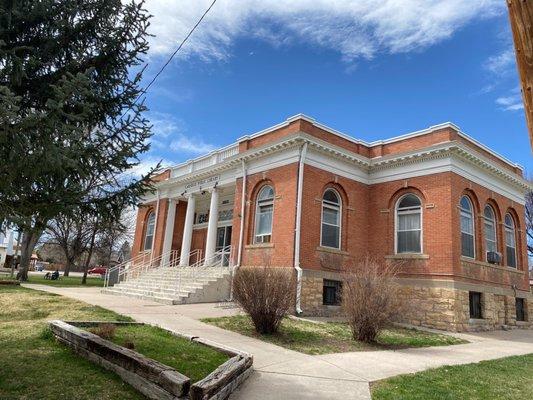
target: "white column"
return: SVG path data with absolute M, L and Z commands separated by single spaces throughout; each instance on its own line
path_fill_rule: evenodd
M 205 259 L 206 263 L 211 262 L 216 249 L 217 226 L 218 222 L 218 191 L 215 187 L 211 191 L 211 197 L 209 215 L 206 244 L 205 255 Z
M 191 247 L 193 228 L 195 208 L 195 198 L 192 194 L 188 196 L 186 214 L 182 242 L 180 261 L 180 266 L 189 266 L 189 255 Z
M 163 264 L 167 264 L 170 260 L 170 252 L 172 249 L 172 242 L 174 230 L 174 226 L 176 209 L 176 200 L 168 198 L 167 217 L 165 227 L 165 232 L 163 242 L 163 261 L 162 259 Z

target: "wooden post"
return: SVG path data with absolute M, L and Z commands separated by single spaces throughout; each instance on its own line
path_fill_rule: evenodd
M 517 64 L 520 77 L 523 98 L 531 145 L 533 150 L 533 0 L 507 0 L 516 53 Z

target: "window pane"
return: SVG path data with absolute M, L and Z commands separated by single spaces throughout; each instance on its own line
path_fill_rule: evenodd
M 258 201 L 272 200 L 274 197 L 274 192 L 272 187 L 270 186 L 266 186 L 261 189 L 261 190 L 258 197 Z
M 325 192 L 323 196 L 323 200 L 329 202 L 329 203 L 338 204 L 340 203 L 337 195 L 333 190 L 329 190 Z
M 420 240 L 420 236 L 421 232 L 419 231 L 407 231 L 403 232 L 398 232 L 398 238 L 397 247 L 398 253 L 404 253 L 408 252 L 411 253 L 417 253 L 421 252 Z
M 413 195 L 408 195 L 404 197 L 403 197 L 399 204 L 398 208 L 406 208 L 419 206 L 421 205 L 420 201 L 417 196 Z
M 338 226 L 334 226 L 326 224 L 322 224 L 322 238 L 321 245 L 335 248 L 339 248 L 339 235 L 340 231 Z
M 145 250 L 150 250 L 152 248 L 153 236 L 154 235 L 147 235 L 145 239 L 144 251 Z
M 474 238 L 471 234 L 461 233 L 462 252 L 461 255 L 469 257 L 474 258 Z
M 471 215 L 465 213 L 461 213 L 461 232 L 473 234 L 473 230 L 472 217 Z
M 400 231 L 409 230 L 419 229 L 421 228 L 420 219 L 420 214 L 416 213 L 414 214 L 400 214 L 398 217 L 398 228 Z
M 467 210 L 471 210 L 471 205 L 470 201 L 467 196 L 462 196 L 460 204 L 462 209 Z
M 270 234 L 272 229 L 272 206 L 265 206 L 260 208 L 258 218 L 257 224 L 256 235 Z
M 323 207 L 323 222 L 329 224 L 335 225 L 339 225 L 339 210 Z
M 506 229 L 505 232 L 506 240 L 506 244 L 511 247 L 515 247 L 515 238 L 514 231 L 512 230 Z
M 495 231 L 493 223 L 485 222 L 485 238 L 489 241 L 495 241 L 496 239 Z
M 508 264 L 508 266 L 516 268 L 517 264 L 516 263 L 516 255 L 515 248 L 506 246 L 507 266 Z

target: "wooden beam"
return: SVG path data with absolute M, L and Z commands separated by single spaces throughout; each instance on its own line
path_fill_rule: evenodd
M 522 93 L 525 109 L 526 119 L 529 131 L 530 141 L 533 151 L 533 0 L 507 0 L 511 25 L 513 34 L 518 69 L 521 83 Z

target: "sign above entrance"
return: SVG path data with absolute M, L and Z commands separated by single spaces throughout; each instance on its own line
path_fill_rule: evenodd
M 185 189 L 189 189 L 199 187 L 206 184 L 218 182 L 220 179 L 220 175 L 215 175 L 217 176 L 214 176 L 197 181 L 189 183 L 190 184 L 185 185 Z

